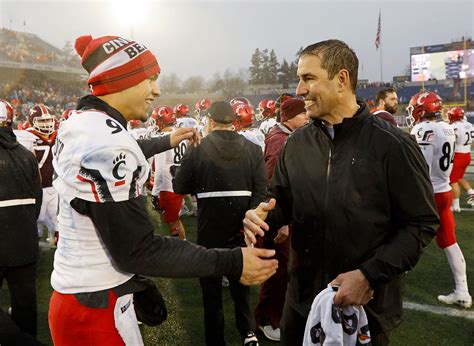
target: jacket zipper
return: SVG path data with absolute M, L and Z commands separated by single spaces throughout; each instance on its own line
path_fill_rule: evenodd
M 326 177 L 326 191 L 324 207 L 324 213 L 326 216 L 327 212 L 328 205 L 329 187 L 329 179 L 331 171 L 332 149 L 332 145 L 330 146 L 328 157 L 328 163 Z M 325 218 L 326 222 L 324 226 L 323 241 L 324 244 L 326 240 L 326 235 L 329 231 L 329 227 L 327 217 Z M 324 245 L 321 250 L 322 250 L 322 255 L 323 260 L 321 262 L 321 272 L 324 273 L 325 271 L 325 266 L 326 268 L 324 257 L 325 259 L 325 253 L 324 255 L 325 250 Z M 320 279 L 322 279 L 321 287 L 325 288 L 324 276 Z
M 329 191 L 329 178 L 331 170 L 332 149 L 333 148 L 330 148 L 328 156 L 328 162 L 326 178 L 326 184 L 327 188 L 326 192 L 324 209 L 326 213 L 327 208 Z

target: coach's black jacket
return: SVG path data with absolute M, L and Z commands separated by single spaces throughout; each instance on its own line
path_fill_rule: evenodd
M 255 207 L 266 198 L 267 188 L 267 183 L 262 151 L 260 147 L 249 141 L 244 137 L 232 131 L 218 130 L 212 132 L 204 138 L 198 147 L 188 147 L 174 178 L 172 187 L 177 194 L 196 194 L 198 203 L 198 236 L 197 243 L 209 248 L 243 246 L 242 221 L 247 210 Z M 225 194 L 221 197 L 207 197 L 213 194 Z M 247 196 L 241 196 L 244 191 L 252 194 Z
M 273 229 L 292 222 L 289 297 L 288 303 L 306 317 L 313 299 L 331 281 L 339 274 L 357 269 L 361 270 L 375 290 L 374 299 L 365 307 L 371 321 L 375 319 L 383 330 L 390 330 L 399 323 L 402 309 L 401 291 L 404 272 L 412 269 L 417 262 L 424 248 L 434 236 L 439 223 L 427 166 L 417 145 L 411 137 L 378 117 L 372 116 L 364 103 L 359 103 L 360 109 L 353 118 L 347 118 L 340 124 L 334 126 L 335 134 L 333 141 L 321 121 L 316 120 L 291 134 L 283 149 L 273 177 L 271 191 L 277 201 L 277 209 L 269 214 L 268 221 Z
M 22 266 L 36 261 L 38 257 L 38 238 L 36 222 L 40 212 L 42 200 L 42 189 L 37 160 L 35 156 L 18 142 L 11 128 L 0 128 L 0 203 L 0 229 L 0 266 Z

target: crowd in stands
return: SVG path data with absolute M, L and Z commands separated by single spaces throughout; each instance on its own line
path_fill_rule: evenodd
M 0 86 L 0 98 L 8 100 L 15 109 L 15 122 L 21 122 L 27 119 L 29 110 L 36 104 L 42 103 L 47 105 L 54 111 L 56 115 L 60 115 L 64 109 L 74 108 L 78 98 L 87 94 L 88 90 L 84 82 L 80 81 L 67 81 L 43 80 L 40 82 L 34 82 L 20 83 L 14 82 L 6 83 Z
M 2 28 L 0 32 L 0 45 L 3 47 L 0 51 L 0 59 L 23 63 L 45 64 L 49 65 L 69 67 L 79 67 L 79 62 L 77 58 L 70 56 L 38 39 L 36 35 L 18 32 Z

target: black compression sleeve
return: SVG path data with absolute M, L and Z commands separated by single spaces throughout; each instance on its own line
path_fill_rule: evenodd
M 136 198 L 129 201 L 108 203 L 96 203 L 75 199 L 71 204 L 78 212 L 88 215 L 92 220 L 100 236 L 118 269 L 130 273 L 148 276 L 153 276 L 182 278 L 187 277 L 226 276 L 230 279 L 239 281 L 242 271 L 243 263 L 242 252 L 240 248 L 232 249 L 207 249 L 187 241 L 183 241 L 172 237 L 164 237 L 154 234 L 154 230 L 147 213 L 144 198 Z
M 148 159 L 156 154 L 166 151 L 171 149 L 170 140 L 170 135 L 165 135 L 167 136 L 163 136 L 146 139 L 141 139 L 137 140 L 138 145 L 147 159 Z

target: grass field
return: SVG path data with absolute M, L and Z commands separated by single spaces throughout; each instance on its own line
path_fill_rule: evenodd
M 167 302 L 169 315 L 168 320 L 158 327 L 142 326 L 142 334 L 146 345 L 204 345 L 200 284 L 197 279 L 155 279 Z M 392 345 L 474 345 L 474 320 L 460 317 L 453 317 L 409 310 L 404 310 L 404 322 L 392 335 Z M 409 273 L 405 293 L 405 300 L 440 307 L 445 307 L 437 302 L 436 295 L 449 293 L 453 287 L 452 277 L 443 251 L 432 242 L 428 247 L 415 269 Z M 51 340 L 47 323 L 48 302 L 52 291 L 49 281 L 54 253 L 54 249 L 44 249 L 41 253 L 38 276 L 38 337 L 41 342 L 50 345 Z M 474 211 L 466 211 L 456 215 L 458 241 L 466 258 L 471 295 L 474 292 Z M 224 289 L 224 297 L 226 328 L 226 337 L 228 345 L 241 345 L 241 340 L 235 326 L 232 302 L 228 290 Z M 196 219 L 192 216 L 183 219 L 189 240 L 194 240 Z M 5 310 L 8 306 L 8 292 L 5 284 L 0 291 L 0 306 Z M 149 210 L 158 233 L 166 235 L 167 231 L 162 227 L 156 212 Z M 277 345 L 260 335 L 259 340 L 261 345 Z M 256 303 L 258 296 L 258 287 L 252 287 L 253 299 Z

